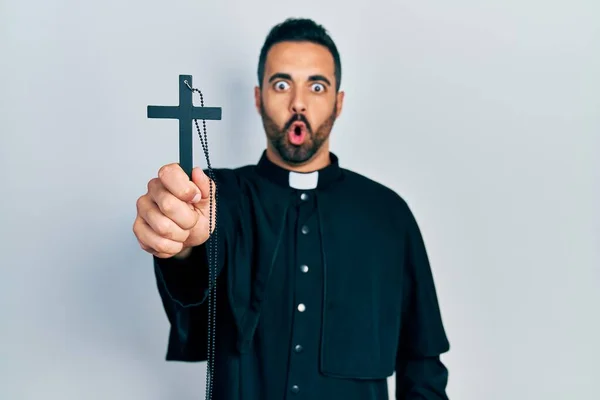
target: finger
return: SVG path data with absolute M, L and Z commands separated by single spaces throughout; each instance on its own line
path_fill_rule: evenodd
M 152 201 L 165 216 L 176 224 L 182 229 L 187 230 L 194 227 L 198 219 L 198 213 L 193 206 L 179 199 L 166 189 L 159 179 L 152 179 L 148 185 L 148 192 Z M 146 214 L 153 205 L 151 204 L 145 204 L 142 213 Z
M 148 246 L 144 243 L 142 238 L 144 234 L 143 232 L 146 228 L 141 219 L 138 215 L 134 221 L 133 228 L 133 230 L 134 234 L 141 248 L 142 249 L 147 252 L 154 255 L 158 254 L 155 250 Z
M 137 217 L 134 226 L 134 231 L 142 249 L 160 257 L 169 257 L 178 253 L 183 249 L 183 243 L 168 239 L 158 235 L 144 219 Z
M 160 168 L 158 175 L 159 179 L 165 188 L 177 198 L 182 201 L 190 203 L 198 202 L 201 199 L 202 195 L 199 189 L 189 178 L 182 168 L 177 164 L 169 164 Z
M 202 169 L 197 167 L 192 170 L 192 182 L 197 186 L 200 191 L 202 195 L 202 199 L 207 199 L 210 197 L 211 189 L 211 183 L 212 185 L 212 191 L 213 197 L 215 192 L 215 185 Z
M 152 229 L 156 233 L 160 236 L 178 242 L 184 243 L 187 239 L 189 235 L 189 230 L 185 230 L 175 223 L 175 222 L 164 215 L 156 204 L 152 203 L 153 204 L 140 212 L 140 216 Z
M 143 244 L 138 240 L 138 242 L 143 250 L 159 258 L 169 258 L 175 256 L 170 254 L 164 253 L 160 253 Z

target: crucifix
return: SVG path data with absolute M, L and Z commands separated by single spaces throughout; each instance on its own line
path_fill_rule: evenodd
M 157 106 L 149 105 L 147 109 L 147 114 L 148 118 L 164 119 L 179 119 L 179 149 L 180 165 L 191 179 L 191 175 L 193 167 L 193 139 L 192 120 L 221 120 L 222 109 L 219 107 L 197 107 L 193 105 L 193 92 L 192 75 L 179 75 L 179 106 Z
M 191 75 L 179 75 L 179 106 L 147 106 L 147 118 L 174 119 L 179 119 L 179 143 L 180 165 L 191 180 L 193 165 L 193 131 L 192 122 L 195 123 L 204 150 L 208 168 L 208 175 L 211 180 L 209 197 L 210 201 L 209 209 L 213 210 L 213 183 L 217 182 L 210 163 L 206 130 L 205 120 L 221 120 L 221 108 L 215 107 L 205 107 L 202 92 L 193 87 Z M 209 212 L 209 232 L 213 231 L 207 244 L 209 271 L 208 302 L 208 317 L 207 326 L 208 330 L 207 359 L 207 384 L 205 400 L 210 400 L 212 396 L 213 380 L 215 358 L 216 322 L 216 298 L 217 256 L 218 225 L 216 221 L 217 217 L 218 191 L 215 185 L 214 190 L 214 214 Z M 198 92 L 201 99 L 201 106 L 196 108 L 193 104 L 193 92 Z M 204 137 L 202 136 L 197 120 L 202 120 L 204 129 Z M 214 223 L 214 231 L 212 229 Z

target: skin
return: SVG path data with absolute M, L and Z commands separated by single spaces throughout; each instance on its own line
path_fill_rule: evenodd
M 267 56 L 263 81 L 254 91 L 256 108 L 262 119 L 267 141 L 266 155 L 273 163 L 289 170 L 300 172 L 308 172 L 323 168 L 329 164 L 329 139 L 334 123 L 341 113 L 344 97 L 344 92 L 336 92 L 334 59 L 326 47 L 308 42 L 282 42 L 272 47 Z M 215 185 L 200 168 L 193 168 L 191 181 L 176 162 L 161 167 L 156 177 L 149 181 L 147 192 L 136 201 L 137 214 L 133 226 L 133 231 L 142 250 L 161 258 L 186 258 L 190 253 L 192 248 L 205 242 L 209 237 L 209 217 L 215 210 L 213 193 L 213 206 L 211 210 L 209 195 L 210 185 Z M 289 141 L 287 130 L 294 118 L 299 118 L 306 124 L 307 134 L 305 142 L 300 146 L 295 146 Z
M 267 56 L 262 87 L 255 87 L 255 106 L 262 119 L 267 139 L 266 155 L 272 162 L 287 169 L 302 172 L 309 172 L 325 167 L 329 162 L 329 137 L 335 121 L 341 114 L 345 92 L 336 92 L 335 70 L 333 57 L 326 47 L 308 42 L 284 42 L 273 45 Z M 308 138 L 300 148 L 296 148 L 287 139 L 287 127 L 299 114 L 307 125 Z

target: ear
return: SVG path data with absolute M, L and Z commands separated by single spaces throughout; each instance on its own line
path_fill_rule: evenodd
M 336 117 L 337 119 L 340 115 L 342 111 L 344 98 L 345 97 L 345 93 L 344 91 L 340 91 L 336 94 L 337 100 Z
M 254 90 L 255 104 L 256 109 L 259 114 L 260 114 L 261 104 L 261 90 L 259 86 L 255 86 Z

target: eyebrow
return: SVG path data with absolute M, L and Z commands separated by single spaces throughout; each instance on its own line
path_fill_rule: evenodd
M 292 80 L 291 75 L 286 73 L 275 73 L 270 77 L 268 82 L 270 83 L 277 79 L 281 79 Z M 321 81 L 325 82 L 328 86 L 331 86 L 331 83 L 325 76 L 321 75 L 312 75 L 307 79 L 310 81 Z

